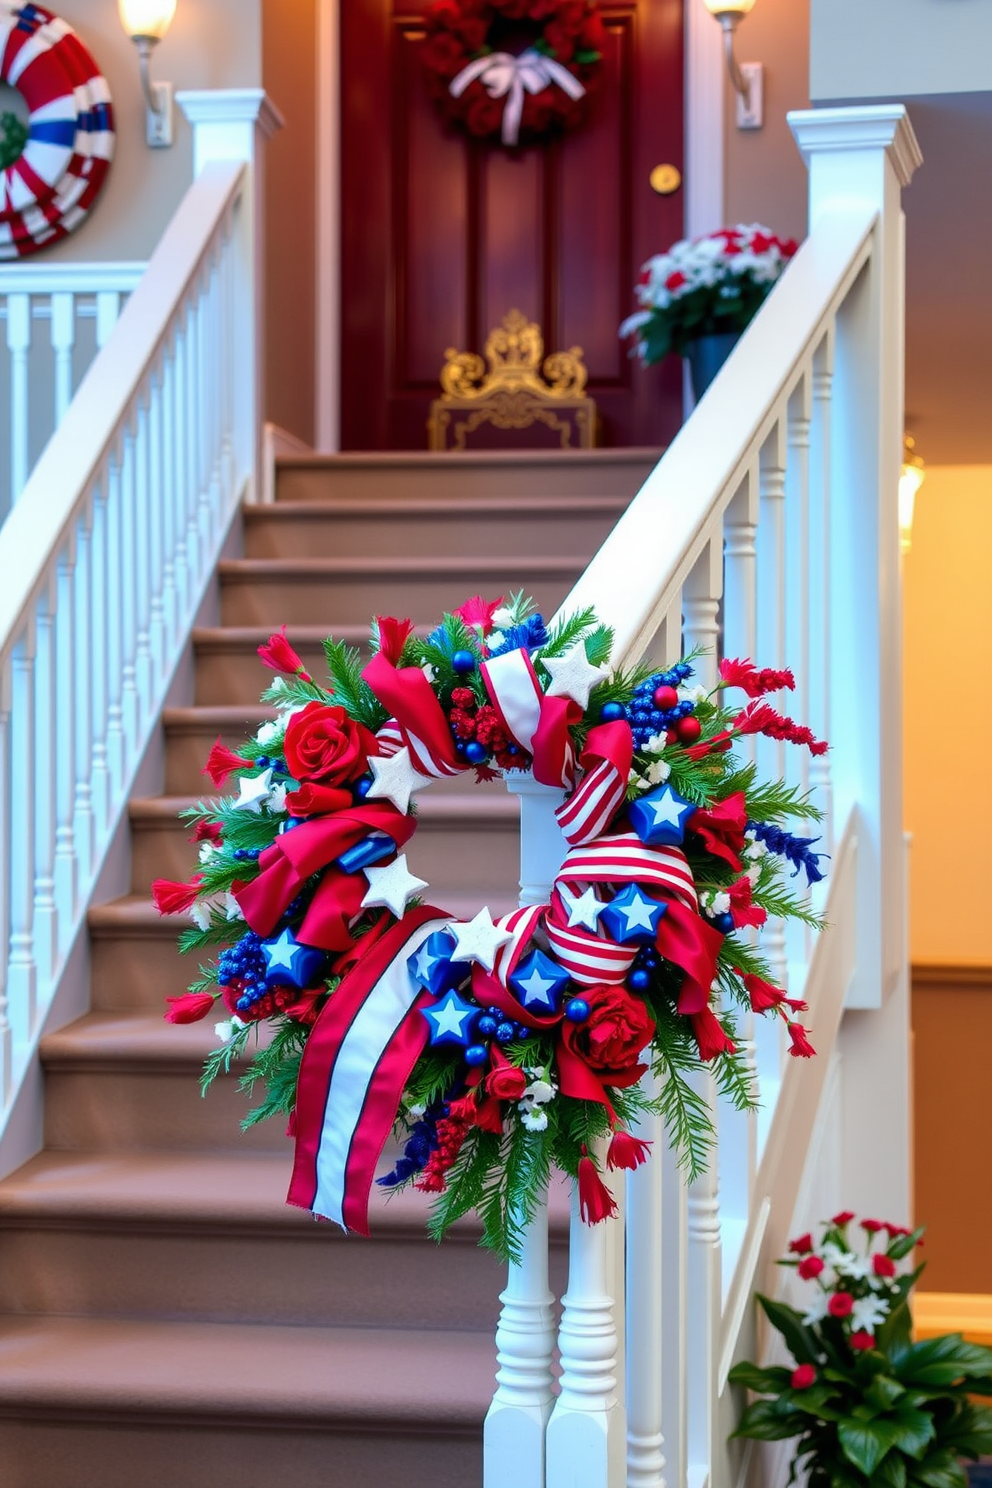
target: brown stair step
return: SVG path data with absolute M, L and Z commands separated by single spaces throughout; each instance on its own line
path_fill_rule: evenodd
M 407 452 L 403 453 L 358 452 L 335 455 L 294 455 L 279 459 L 276 472 L 277 501 L 349 500 L 366 505 L 385 500 L 425 498 L 461 502 L 469 492 L 473 498 L 504 497 L 510 492 L 540 500 L 553 496 L 624 496 L 629 500 L 642 485 L 664 452 L 661 447 L 633 447 L 624 449 L 505 451 L 454 453 Z
M 201 705 L 254 705 L 275 674 L 259 661 L 256 648 L 268 641 L 274 627 L 257 625 L 241 627 L 202 627 L 192 631 L 196 665 L 195 702 Z M 323 641 L 331 632 L 330 626 L 287 626 L 287 638 L 299 654 L 306 668 L 319 683 L 326 684 L 327 678 Z M 337 625 L 333 632 L 335 638 L 362 649 L 365 655 L 370 632 L 368 622 L 360 625 Z
M 221 586 L 221 614 L 224 625 L 320 624 L 332 631 L 341 623 L 361 623 L 379 611 L 409 617 L 419 624 L 431 624 L 475 593 L 496 596 L 521 589 L 533 597 L 542 613 L 552 615 L 574 584 L 588 561 L 580 556 L 552 557 L 436 557 L 429 560 L 405 558 L 275 559 L 232 559 L 217 565 Z
M 205 1056 L 218 1046 L 212 1019 L 190 1025 L 171 1025 L 157 1012 L 93 1012 L 42 1039 L 40 1057 L 46 1077 L 45 1146 L 63 1151 L 290 1151 L 281 1123 L 267 1121 L 242 1134 L 239 1124 L 250 1106 L 247 1096 L 238 1089 L 237 1068 L 231 1077 L 221 1077 L 201 1098 L 199 1080 Z
M 590 555 L 598 549 L 628 504 L 628 496 L 562 496 L 543 498 L 520 496 L 480 497 L 472 494 L 459 500 L 416 497 L 377 500 L 357 506 L 353 500 L 287 501 L 245 508 L 245 552 L 250 558 L 416 556 L 429 560 L 440 552 L 468 557 L 494 550 L 531 554 L 582 550 Z
M 411 870 L 429 882 L 433 894 L 442 895 L 446 889 L 464 894 L 481 890 L 511 898 L 519 877 L 519 812 L 517 799 L 505 791 L 473 791 L 470 785 L 461 792 L 425 790 L 416 799 L 418 818 L 417 832 L 406 849 Z M 192 834 L 190 824 L 179 820 L 178 812 L 196 803 L 194 797 L 166 796 L 131 800 L 129 807 L 132 836 L 132 889 L 137 894 L 147 893 L 154 877 L 185 879 L 196 870 L 199 848 L 188 840 Z
M 93 1010 L 110 1012 L 142 1009 L 154 1013 L 164 1011 L 166 996 L 181 994 L 196 975 L 197 957 L 180 955 L 177 943 L 180 932 L 190 923 L 184 916 L 161 916 L 148 897 L 134 894 L 91 909 L 88 919 L 91 948 L 91 989 Z M 505 892 L 488 895 L 447 892 L 433 897 L 442 899 L 441 907 L 455 919 L 468 920 L 486 903 L 494 916 L 510 912 L 517 902 L 509 884 Z
M 372 1190 L 370 1239 L 345 1235 L 335 1224 L 315 1223 L 308 1214 L 286 1203 L 292 1155 L 74 1154 L 44 1152 L 0 1186 L 0 1313 L 147 1318 L 437 1329 L 494 1328 L 505 1269 L 477 1244 L 482 1228 L 472 1216 L 455 1225 L 439 1250 L 426 1231 L 427 1197 L 412 1190 Z M 559 1271 L 567 1232 L 567 1193 L 556 1185 L 553 1194 L 553 1238 Z
M 492 1336 L 482 1332 L 293 1327 L 59 1318 L 0 1321 L 0 1452 L 6 1488 L 53 1488 L 56 1482 L 81 1488 L 255 1488 L 291 1480 L 295 1488 L 355 1488 L 364 1484 L 402 1482 L 405 1488 L 468 1488 L 481 1482 L 481 1427 L 493 1388 L 495 1363 Z

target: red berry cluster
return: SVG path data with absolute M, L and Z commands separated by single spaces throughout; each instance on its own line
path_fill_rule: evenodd
M 452 706 L 449 716 L 450 725 L 456 737 L 463 743 L 476 742 L 486 749 L 500 767 L 506 769 L 526 769 L 531 758 L 517 746 L 515 753 L 510 753 L 511 741 L 501 723 L 496 709 L 488 704 L 479 705 L 471 688 L 458 687 L 452 691 Z
M 318 1010 L 317 1002 L 325 990 L 321 987 L 303 990 L 290 986 L 277 986 L 252 1003 L 247 1009 L 238 1005 L 249 983 L 237 976 L 220 988 L 227 1010 L 245 1022 L 257 1021 L 282 1013 L 303 1024 L 311 1024 L 315 1021 Z
M 449 1110 L 449 1114 L 437 1123 L 437 1144 L 415 1185 L 421 1191 L 431 1193 L 442 1193 L 447 1189 L 446 1173 L 454 1164 L 473 1124 L 472 1117 L 465 1111 L 457 1108 L 465 1102 L 457 1102 Z

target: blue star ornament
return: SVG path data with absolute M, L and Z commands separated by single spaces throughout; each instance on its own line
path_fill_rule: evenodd
M 570 978 L 560 965 L 539 950 L 535 950 L 520 963 L 508 979 L 510 988 L 516 993 L 524 1007 L 533 1014 L 544 1015 L 557 1012 L 561 996 L 570 983 Z
M 665 904 L 650 898 L 637 885 L 631 884 L 614 897 L 604 910 L 601 918 L 611 938 L 619 944 L 642 943 L 653 943 L 657 934 L 658 925 L 667 908 Z
M 260 948 L 266 964 L 266 982 L 268 986 L 295 986 L 301 988 L 312 987 L 321 979 L 327 959 L 323 951 L 300 943 L 288 927 L 282 930 L 277 938 L 262 941 Z
M 412 979 L 426 990 L 439 997 L 444 993 L 462 985 L 472 971 L 468 962 L 454 960 L 455 938 L 447 931 L 441 930 L 432 933 L 408 959 L 407 963 Z
M 657 790 L 641 797 L 629 805 L 628 813 L 634 829 L 641 841 L 650 846 L 682 844 L 688 819 L 697 808 L 694 804 L 685 800 L 666 783 Z
M 430 1025 L 430 1041 L 432 1045 L 467 1047 L 471 1041 L 473 1024 L 478 1007 L 465 1001 L 455 990 L 449 990 L 433 1006 L 420 1009 Z

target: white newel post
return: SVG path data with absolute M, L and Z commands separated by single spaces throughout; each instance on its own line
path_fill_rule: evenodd
M 509 1264 L 506 1288 L 501 1295 L 502 1310 L 496 1332 L 497 1386 L 484 1427 L 484 1488 L 545 1488 L 545 1434 L 552 1407 L 552 1360 L 555 1342 L 553 1300 L 549 1285 L 547 1203 L 546 1198 L 525 1234 L 520 1262 Z M 561 791 L 539 784 L 530 773 L 517 772 L 507 777 L 507 788 L 520 797 L 520 905 L 546 902 L 564 855 L 565 844 L 553 812 L 564 798 Z
M 831 556 L 829 666 L 834 799 L 839 821 L 858 807 L 856 966 L 846 1006 L 877 1011 L 848 1015 L 840 1031 L 844 1074 L 845 1166 L 849 1183 L 844 1202 L 855 1209 L 868 1205 L 907 1220 L 911 1205 L 908 991 L 902 802 L 901 583 L 898 519 L 898 481 L 902 456 L 904 333 L 904 224 L 900 195 L 923 160 L 905 108 L 887 106 L 817 110 L 789 115 L 790 125 L 810 171 L 810 222 L 847 204 L 877 211 L 874 250 L 866 271 L 838 313 L 834 346 L 830 433 Z M 870 1152 L 859 1137 L 868 1128 L 874 1132 Z
M 284 123 L 283 117 L 262 89 L 179 91 L 175 99 L 193 130 L 194 176 L 215 162 L 245 161 L 251 168 L 244 198 L 241 221 L 234 224 L 240 239 L 238 281 L 232 298 L 238 309 L 238 333 L 242 339 L 236 363 L 241 380 L 235 392 L 236 406 L 234 459 L 246 484 L 245 498 L 250 501 L 261 500 L 262 436 L 264 421 L 264 174 L 261 164 L 264 142 Z

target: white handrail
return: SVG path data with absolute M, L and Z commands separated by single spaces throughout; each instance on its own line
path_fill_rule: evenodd
M 566 1388 L 558 1398 L 527 1369 L 528 1359 L 549 1357 L 554 1343 L 544 1295 L 527 1295 L 530 1278 L 543 1288 L 546 1225 L 535 1226 L 505 1294 L 513 1318 L 531 1319 L 515 1360 L 513 1326 L 500 1326 L 500 1383 L 487 1421 L 486 1488 L 538 1488 L 730 1488 L 731 1483 L 785 1481 L 781 1461 L 749 1462 L 727 1444 L 739 1405 L 726 1381 L 735 1358 L 758 1354 L 752 1292 L 777 1289 L 774 1264 L 792 1227 L 857 1203 L 909 1219 L 904 853 L 900 819 L 898 481 L 902 425 L 902 226 L 899 193 L 919 163 L 919 151 L 902 107 L 820 111 L 789 117 L 811 171 L 811 234 L 700 404 L 562 606 L 563 614 L 591 605 L 616 632 L 615 660 L 625 666 L 649 656 L 663 666 L 690 648 L 704 646 L 701 681 L 714 683 L 717 650 L 796 671 L 795 712 L 833 742 L 831 754 L 810 763 L 770 740 L 756 741 L 758 766 L 812 792 L 825 813 L 823 846 L 833 854 L 827 892 L 810 895 L 833 926 L 822 938 L 770 925 L 765 945 L 779 983 L 811 1003 L 819 1061 L 786 1059 L 779 1027 L 759 1018 L 741 1028 L 764 1108 L 759 1118 L 716 1110 L 713 1078 L 700 1081 L 718 1121 L 717 1159 L 710 1172 L 687 1191 L 651 1121 L 642 1134 L 656 1142 L 651 1160 L 628 1179 L 626 1212 L 594 1238 L 572 1226 L 569 1281 L 558 1345 Z M 561 855 L 552 814 L 555 793 L 521 792 L 522 877 L 529 894 L 552 879 Z M 827 1143 L 847 1109 L 866 1104 L 857 1073 L 837 1076 L 840 1050 L 846 1072 L 871 1067 L 893 1093 L 884 1137 L 867 1152 L 856 1128 Z M 842 1019 L 843 1008 L 861 1007 L 855 1037 Z M 543 1445 L 534 1428 L 551 1411 Z
M 106 344 L 96 357 L 0 535 L 0 1124 L 17 1091 L 86 911 L 90 897 L 233 517 L 254 483 L 256 355 L 243 307 L 254 304 L 255 274 L 249 167 L 234 159 L 207 165 L 190 188 Z

